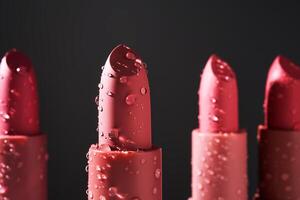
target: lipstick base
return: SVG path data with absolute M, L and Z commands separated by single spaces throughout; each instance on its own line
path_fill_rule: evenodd
M 94 200 L 96 196 L 97 199 L 104 200 L 134 199 L 151 200 L 162 200 L 162 161 L 161 157 L 162 153 L 160 148 L 155 148 L 151 150 L 141 151 L 111 151 L 108 146 L 105 148 L 100 148 L 96 145 L 92 145 L 89 150 L 88 157 L 88 200 Z
M 264 126 L 259 126 L 258 130 L 259 152 L 259 199 L 264 200 L 295 200 L 300 199 L 300 192 L 299 188 L 300 182 L 300 161 L 299 157 L 300 153 L 300 131 L 283 131 L 269 130 L 263 127 Z
M 203 133 L 196 129 L 192 133 L 192 197 L 188 200 L 208 200 L 217 199 L 223 200 L 229 199 L 248 200 L 247 162 L 247 136 L 245 132 L 235 133 Z
M 33 136 L 11 135 L 1 135 L 0 138 L 0 199 L 19 200 L 47 200 L 47 164 L 48 156 L 46 146 L 47 148 L 47 137 L 44 135 Z

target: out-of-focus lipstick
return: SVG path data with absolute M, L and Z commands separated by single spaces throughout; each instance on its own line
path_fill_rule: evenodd
M 19 51 L 13 49 L 5 54 L 1 62 L 0 69 L 0 195 L 1 199 L 9 199 L 17 200 L 21 199 L 40 200 L 47 200 L 47 161 L 48 157 L 46 139 L 45 135 L 40 133 L 39 124 L 39 115 L 37 89 L 36 79 L 31 62 L 26 56 Z
M 119 45 L 111 52 L 103 69 L 101 80 L 99 87 L 99 96 L 97 99 L 99 114 L 99 121 L 98 125 L 99 135 L 99 143 L 96 145 L 92 145 L 89 151 L 88 170 L 89 175 L 88 190 L 89 200 L 93 200 L 97 198 L 101 200 L 112 199 L 141 199 L 145 200 L 162 199 L 161 167 L 161 149 L 152 147 L 151 136 L 151 121 L 150 92 L 147 75 L 147 71 L 141 57 L 131 49 L 124 45 Z
M 191 200 L 232 199 L 236 199 L 247 200 L 247 146 L 246 133 L 239 130 L 238 121 L 238 92 L 235 74 L 228 64 L 220 59 L 216 55 L 212 55 L 209 59 L 203 71 L 199 92 L 199 128 L 192 131 L 192 195 Z
M 298 188 L 300 184 L 300 160 L 297 159 L 300 153 L 300 106 L 299 102 L 300 96 L 300 68 L 283 56 L 278 56 L 274 61 L 269 71 L 266 84 L 264 108 L 265 118 L 265 124 L 259 126 L 258 130 L 259 150 L 259 198 L 263 200 L 277 200 L 300 199 L 300 192 Z

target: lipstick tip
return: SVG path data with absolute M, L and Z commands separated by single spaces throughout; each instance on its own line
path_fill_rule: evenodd
M 295 130 L 299 130 L 300 118 L 300 106 L 298 102 L 300 97 L 299 89 L 300 87 L 300 67 L 287 58 L 282 56 L 277 56 L 271 66 L 268 74 L 266 86 L 264 110 L 265 114 L 265 125 L 269 128 L 274 129 Z
M 17 134 L 28 135 L 34 135 L 39 133 L 39 124 L 38 105 L 37 88 L 35 75 L 30 59 L 26 55 L 15 49 L 12 49 L 5 54 L 0 64 L 0 83 L 0 118 L 3 118 L 0 121 L 0 134 L 11 135 Z
M 294 63 L 294 62 L 287 58 L 281 55 L 280 55 L 276 57 L 273 64 L 272 65 L 270 70 L 270 74 L 271 76 L 275 74 L 276 77 L 277 77 L 276 75 L 279 75 L 285 78 L 298 79 L 300 79 L 300 67 Z M 277 71 L 282 70 L 281 74 Z
M 210 66 L 214 75 L 219 79 L 217 80 L 229 81 L 233 79 L 235 79 L 235 75 L 234 71 L 233 71 L 228 63 L 224 61 L 219 57 L 215 54 L 211 55 L 208 62 L 208 66 Z
M 24 54 L 20 51 L 16 49 L 12 49 L 6 53 L 3 59 L 5 59 L 7 65 L 10 69 L 15 71 L 18 72 L 26 71 L 32 67 L 32 64 L 29 58 Z
M 128 76 L 134 75 L 138 74 L 140 70 L 144 67 L 144 63 L 143 63 L 141 58 L 139 55 L 126 45 L 121 44 L 119 45 L 113 49 L 109 57 L 109 61 L 114 71 L 121 75 Z
M 234 71 L 231 68 L 228 63 L 222 60 L 216 55 L 212 55 L 209 59 L 205 67 L 203 72 L 199 90 L 199 127 L 202 132 L 229 132 L 238 130 L 238 108 L 237 85 Z

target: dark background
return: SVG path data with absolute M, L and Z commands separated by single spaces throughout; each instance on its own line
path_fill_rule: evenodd
M 210 54 L 217 53 L 231 64 L 238 76 L 240 103 L 240 127 L 248 129 L 249 145 L 249 159 L 250 193 L 255 193 L 257 162 L 256 126 L 263 121 L 262 106 L 265 80 L 268 68 L 277 54 L 284 54 L 300 64 L 300 42 L 299 13 L 300 5 L 291 2 L 241 1 L 234 2 L 224 1 L 185 1 L 181 0 L 165 1 L 147 1 L 125 0 L 116 1 L 86 0 L 52 0 L 44 1 L 0 0 L 0 52 L 2 56 L 9 49 L 15 47 L 27 53 L 33 61 L 38 76 L 41 111 L 42 130 L 49 135 L 49 150 L 50 154 L 49 173 L 49 200 L 86 199 L 87 178 L 85 170 L 86 160 L 85 156 L 90 144 L 97 142 L 97 110 L 94 101 L 101 72 L 100 68 L 104 63 L 111 49 L 119 43 L 125 43 L 140 53 L 148 65 L 152 96 L 153 137 L 155 144 L 164 147 L 164 200 L 186 199 L 190 194 L 190 131 L 197 126 L 197 93 L 200 72 Z

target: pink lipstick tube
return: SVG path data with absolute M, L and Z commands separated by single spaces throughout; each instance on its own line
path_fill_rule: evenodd
M 154 149 L 147 151 L 103 151 L 95 145 L 90 148 L 89 153 L 89 199 L 93 199 L 93 197 L 100 197 L 100 199 L 137 199 L 135 200 L 143 199 L 148 200 L 161 199 L 162 190 L 161 179 L 161 149 Z
M 192 133 L 192 200 L 211 200 L 215 199 L 219 200 L 232 199 L 240 199 L 247 200 L 247 193 L 247 136 L 245 132 L 235 133 L 203 133 L 196 129 Z
M 1 62 L 0 69 L 0 159 L 0 199 L 7 200 L 47 200 L 47 162 L 48 158 L 47 149 L 47 139 L 46 135 L 42 134 L 39 128 L 39 111 L 38 104 L 37 85 L 33 68 L 30 60 L 24 54 L 14 49 L 5 54 Z
M 151 123 L 150 90 L 148 81 L 146 68 L 140 57 L 131 49 L 124 45 L 119 45 L 111 52 L 103 69 L 101 80 L 99 87 L 99 97 L 97 101 L 99 113 L 99 121 L 98 125 L 99 137 L 99 141 L 97 145 L 92 145 L 88 154 L 88 196 L 89 200 L 93 200 L 97 199 L 104 200 L 117 200 L 121 199 L 140 200 L 162 200 L 162 153 L 160 148 L 153 147 L 151 139 Z
M 240 131 L 238 124 L 238 95 L 236 79 L 234 72 L 227 63 L 223 61 L 213 54 L 208 61 L 203 72 L 199 90 L 199 128 L 193 130 L 192 135 L 192 196 L 189 200 L 247 200 L 248 196 L 247 191 L 248 184 L 247 177 L 247 136 L 244 130 Z

